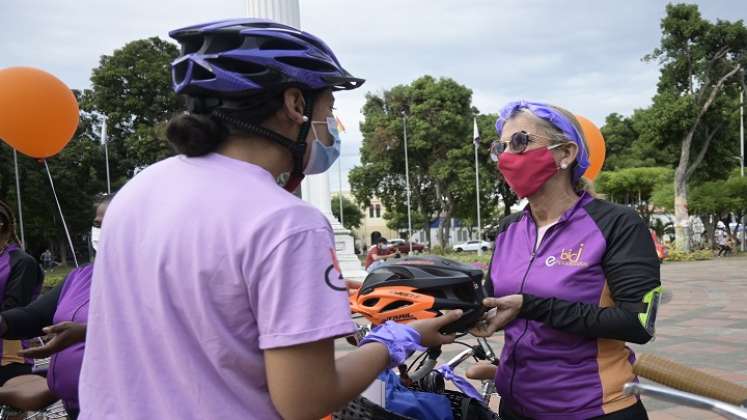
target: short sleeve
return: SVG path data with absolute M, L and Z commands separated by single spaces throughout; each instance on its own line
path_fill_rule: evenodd
M 332 233 L 328 229 L 318 228 L 292 234 L 279 243 L 271 252 L 257 272 L 257 278 L 251 279 L 252 301 L 259 331 L 259 346 L 261 350 L 298 345 L 350 334 L 354 331 L 354 324 L 350 315 L 347 291 L 337 261 Z

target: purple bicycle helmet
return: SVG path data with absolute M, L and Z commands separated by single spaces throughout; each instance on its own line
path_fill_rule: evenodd
M 293 159 L 293 168 L 285 187 L 289 191 L 295 190 L 303 178 L 303 160 L 307 146 L 305 140 L 311 125 L 314 97 L 311 92 L 322 89 L 345 90 L 355 89 L 363 84 L 364 80 L 353 76 L 343 68 L 330 48 L 320 38 L 292 27 L 268 20 L 246 18 L 226 20 L 196 25 L 172 31 L 168 34 L 181 44 L 181 56 L 172 63 L 172 79 L 175 92 L 188 96 L 188 106 L 191 112 L 210 115 L 250 132 L 277 142 L 289 150 Z M 260 98 L 261 103 L 264 94 L 279 92 L 288 87 L 296 87 L 302 90 L 306 99 L 304 114 L 306 118 L 295 141 L 266 128 L 251 124 L 232 115 L 227 111 L 240 109 L 248 106 L 245 101 Z
M 361 86 L 364 80 L 353 76 L 343 68 L 330 48 L 319 38 L 306 32 L 268 20 L 246 18 L 220 21 L 197 25 L 171 31 L 169 35 L 180 43 L 182 55 L 172 63 L 173 86 L 176 93 L 192 96 L 202 96 L 231 99 L 245 97 L 290 85 L 312 90 L 331 88 L 335 90 L 348 90 Z

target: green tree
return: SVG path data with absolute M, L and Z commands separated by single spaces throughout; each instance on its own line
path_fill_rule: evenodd
M 349 199 L 343 195 L 342 198 L 342 204 L 343 226 L 347 229 L 351 230 L 360 227 L 362 218 L 365 216 L 359 207 Z M 332 195 L 331 202 L 331 207 L 333 215 L 340 221 L 340 196 L 338 192 L 337 194 Z
M 642 218 L 649 223 L 656 206 L 652 197 L 657 188 L 662 185 L 671 184 L 673 177 L 673 170 L 665 167 L 653 167 L 649 168 L 628 168 L 600 173 L 596 182 L 596 186 L 599 191 L 607 195 L 609 200 L 620 204 L 633 206 Z
M 164 140 L 163 129 L 169 116 L 181 108 L 180 102 L 171 90 L 169 64 L 178 54 L 177 46 L 157 38 L 132 41 L 110 55 L 102 56 L 99 66 L 91 73 L 92 88 L 83 92 L 75 92 L 81 109 L 81 122 L 73 139 L 61 153 L 47 160 L 70 232 L 81 260 L 85 260 L 88 233 L 93 215 L 92 203 L 96 194 L 106 191 L 106 175 L 103 149 L 99 141 L 101 114 L 108 116 L 109 150 L 113 188 L 117 189 L 131 176 L 134 168 L 150 164 L 173 153 Z M 18 155 L 27 249 L 34 255 L 39 255 L 46 247 L 65 260 L 69 260 L 68 246 L 43 164 L 33 159 Z M 16 209 L 15 177 L 13 171 L 12 149 L 0 144 L 0 197 Z
M 450 79 L 436 79 L 430 76 L 423 76 L 410 84 L 396 86 L 380 95 L 369 94 L 363 109 L 365 119 L 362 123 L 363 143 L 361 149 L 361 165 L 351 170 L 350 179 L 353 192 L 359 202 L 366 205 L 373 196 L 378 196 L 387 208 L 397 213 L 406 213 L 406 201 L 404 147 L 404 123 L 406 114 L 408 134 L 408 148 L 412 209 L 422 217 L 422 227 L 429 234 L 430 221 L 439 216 L 444 218 L 439 234 L 442 243 L 447 243 L 452 218 L 457 214 L 459 204 L 469 196 L 469 188 L 465 182 L 470 178 L 474 195 L 474 152 L 472 140 L 472 118 L 475 112 L 471 106 L 471 90 Z M 487 150 L 482 150 L 480 156 L 483 163 L 487 157 Z
M 694 214 L 698 215 L 705 227 L 708 240 L 713 243 L 716 222 L 720 220 L 726 220 L 730 212 L 734 209 L 736 204 L 734 198 L 728 194 L 725 180 L 705 182 L 692 188 L 689 204 L 689 210 Z M 728 219 L 726 223 L 728 229 Z
M 171 86 L 170 64 L 179 54 L 177 46 L 158 37 L 131 41 L 111 55 L 103 55 L 97 68 L 93 70 L 91 78 L 92 89 L 85 92 L 81 105 L 85 111 L 103 114 L 107 117 L 109 148 L 112 178 L 118 186 L 124 183 L 135 168 L 149 165 L 174 153 L 165 141 L 164 128 L 169 118 L 183 107 L 182 101 L 174 93 Z
M 625 117 L 617 113 L 612 113 L 607 116 L 604 124 L 601 128 L 602 133 L 605 140 L 606 152 L 606 157 L 603 168 L 605 171 L 612 170 L 612 171 L 626 167 L 637 166 L 645 166 L 637 164 L 638 162 L 631 164 L 630 160 L 634 144 L 638 138 L 638 132 L 634 129 L 633 117 Z
M 86 261 L 88 253 L 87 238 L 93 216 L 93 195 L 105 191 L 105 175 L 103 150 L 97 139 L 91 138 L 87 133 L 92 122 L 83 114 L 76 135 L 58 155 L 46 159 L 54 182 L 56 191 L 80 261 Z M 63 261 L 72 261 L 64 231 L 43 161 L 19 154 L 18 158 L 26 249 L 33 255 L 38 256 L 45 248 L 49 248 Z M 17 201 L 12 153 L 12 149 L 3 143 L 0 147 L 0 198 L 7 202 L 17 214 Z
M 718 20 L 715 24 L 703 19 L 696 5 L 671 4 L 666 7 L 667 14 L 661 21 L 662 34 L 661 45 L 644 59 L 657 61 L 662 65 L 657 94 L 654 98 L 655 123 L 663 141 L 676 146 L 678 158 L 674 179 L 676 240 L 679 249 L 689 250 L 688 181 L 705 157 L 712 142 L 724 133 L 727 117 L 732 114 L 725 108 L 729 101 L 721 95 L 734 95 L 736 84 L 744 84 L 744 67 L 747 62 L 747 30 L 742 21 L 732 22 Z

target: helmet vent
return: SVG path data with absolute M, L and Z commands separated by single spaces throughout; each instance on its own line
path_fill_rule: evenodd
M 182 55 L 185 55 L 197 52 L 203 44 L 204 40 L 202 35 L 195 35 L 191 36 L 185 37 L 179 40 L 182 46 Z
M 307 70 L 323 72 L 336 72 L 337 68 L 323 61 L 309 58 L 299 57 L 279 57 L 275 59 L 282 63 Z
M 299 51 L 307 49 L 303 46 L 288 40 L 273 38 L 274 39 L 269 39 L 261 44 L 260 49 L 263 50 L 280 50 Z
M 240 74 L 243 76 L 251 76 L 263 73 L 268 69 L 261 65 L 255 63 L 242 61 L 241 60 L 225 57 L 220 57 L 213 59 L 208 59 L 207 61 L 219 68 L 226 71 Z
M 224 52 L 237 49 L 243 44 L 243 37 L 241 34 L 234 32 L 222 32 L 224 33 L 219 33 L 208 35 L 205 40 L 205 44 L 203 54 L 212 54 Z
M 363 306 L 369 307 L 373 307 L 374 306 L 379 302 L 379 298 L 374 298 L 370 299 L 367 299 L 367 300 L 363 302 Z
M 215 79 L 215 75 L 211 72 L 200 65 L 195 64 L 193 67 L 193 71 L 192 76 L 193 80 L 198 81 L 203 81 Z
M 403 301 L 398 301 L 390 303 L 383 308 L 380 312 L 385 312 L 397 309 L 401 307 L 408 306 L 410 303 Z

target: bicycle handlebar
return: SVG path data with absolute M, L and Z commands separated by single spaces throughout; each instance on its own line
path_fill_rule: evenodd
M 747 387 L 742 386 L 731 382 L 663 358 L 650 354 L 643 354 L 638 359 L 633 368 L 636 375 L 649 379 L 675 389 L 722 401 L 739 406 L 744 406 L 747 401 Z
M 636 383 L 627 383 L 624 387 L 624 393 L 627 395 L 647 395 L 658 399 L 692 407 L 711 411 L 715 412 L 729 419 L 740 420 L 747 420 L 747 411 L 721 401 L 689 393 L 660 386 Z

